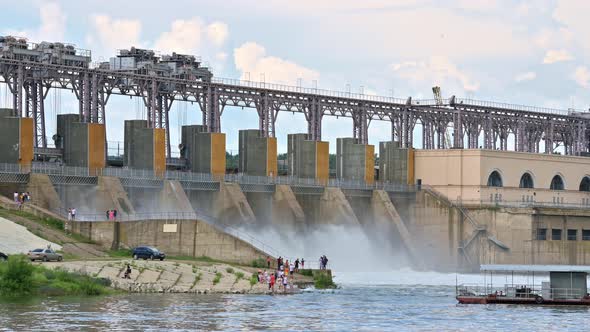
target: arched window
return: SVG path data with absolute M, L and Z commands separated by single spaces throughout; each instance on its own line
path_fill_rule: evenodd
M 550 185 L 550 189 L 553 190 L 564 190 L 564 183 L 562 177 L 559 175 L 555 175 L 552 180 Z
M 586 192 L 590 191 L 590 177 L 586 176 L 585 176 L 580 183 L 579 187 L 579 191 L 586 191 Z
M 493 171 L 488 177 L 487 186 L 492 187 L 502 187 L 503 185 L 502 179 L 500 175 L 497 171 Z
M 522 175 L 520 181 L 519 188 L 534 188 L 534 184 L 533 179 L 530 173 L 527 172 Z

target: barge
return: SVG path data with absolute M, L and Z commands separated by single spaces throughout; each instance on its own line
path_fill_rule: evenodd
M 590 305 L 590 298 L 587 287 L 587 279 L 590 272 L 590 266 L 564 265 L 481 265 L 480 269 L 484 276 L 484 281 L 483 285 L 464 284 L 456 285 L 456 300 L 462 304 L 513 304 L 536 305 Z M 507 281 L 511 276 L 512 282 L 494 286 L 493 281 L 494 274 L 504 275 Z M 518 276 L 525 275 L 528 279 L 532 278 L 532 283 L 514 283 L 514 274 Z M 539 284 L 535 284 L 535 274 L 539 278 L 546 280 L 548 275 L 548 281 L 543 281 Z

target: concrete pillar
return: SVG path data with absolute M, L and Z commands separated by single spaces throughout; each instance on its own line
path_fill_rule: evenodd
M 308 178 L 315 179 L 321 183 L 327 183 L 329 176 L 329 142 L 316 141 L 310 140 L 308 134 L 290 134 L 288 137 L 288 175 L 303 178 Z
M 33 146 L 34 124 L 32 118 L 11 117 L 12 110 L 8 109 L 0 109 L 0 131 L 2 134 L 2 138 L 0 141 L 0 163 L 18 164 L 26 170 L 30 169 L 33 158 Z
M 337 138 L 337 145 L 336 174 L 338 179 L 344 180 L 363 181 L 368 184 L 374 184 L 374 146 L 372 145 L 358 144 L 359 140 L 355 138 Z
M 379 149 L 379 181 L 405 184 L 414 184 L 414 152 L 413 148 L 400 148 L 398 142 L 390 141 L 392 142 L 380 142 Z
M 166 170 L 166 146 L 165 129 L 161 128 L 148 128 L 146 120 L 125 120 L 124 137 L 124 165 L 131 168 L 140 169 L 152 170 L 159 175 L 163 175 Z
M 182 156 L 186 159 L 189 168 L 192 172 L 213 174 L 215 176 L 222 177 L 225 175 L 226 161 L 225 134 L 221 133 L 213 133 L 207 132 L 207 126 L 192 125 L 182 127 Z
M 106 136 L 106 132 L 104 124 L 90 123 L 83 123 L 79 122 L 79 115 L 75 114 L 64 114 L 57 116 L 57 126 L 56 147 L 61 148 L 63 152 L 63 161 L 67 166 L 86 167 L 90 170 L 91 174 L 98 174 L 106 165 L 105 152 Z
M 277 140 L 273 137 L 262 137 L 263 132 L 255 129 L 253 130 L 239 130 L 239 171 L 247 175 L 276 177 L 277 173 Z

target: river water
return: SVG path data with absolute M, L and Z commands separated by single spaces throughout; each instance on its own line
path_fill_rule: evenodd
M 586 331 L 590 329 L 590 309 L 585 307 L 548 307 L 493 305 L 458 305 L 454 299 L 455 275 L 406 271 L 397 271 L 390 273 L 344 273 L 336 277 L 342 288 L 331 291 L 310 290 L 297 295 L 285 296 L 253 295 L 217 295 L 161 294 L 121 295 L 93 298 L 66 298 L 28 299 L 0 303 L 0 330 L 26 331 L 30 330 L 53 331 L 179 330 L 224 331 L 236 330 L 323 331 L 348 331 L 353 330 L 376 331 L 471 331 L 476 329 L 499 331 Z M 471 282 L 480 277 L 474 276 L 458 276 Z

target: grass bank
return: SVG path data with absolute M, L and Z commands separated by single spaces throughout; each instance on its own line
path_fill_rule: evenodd
M 31 264 L 25 256 L 18 255 L 14 255 L 9 257 L 8 261 L 0 263 L 0 296 L 11 297 L 47 295 L 52 296 L 78 295 L 93 296 L 107 294 L 113 292 L 107 287 L 111 284 L 108 280 L 98 279 L 87 276 L 58 269 L 53 270 L 45 268 L 44 266 Z

